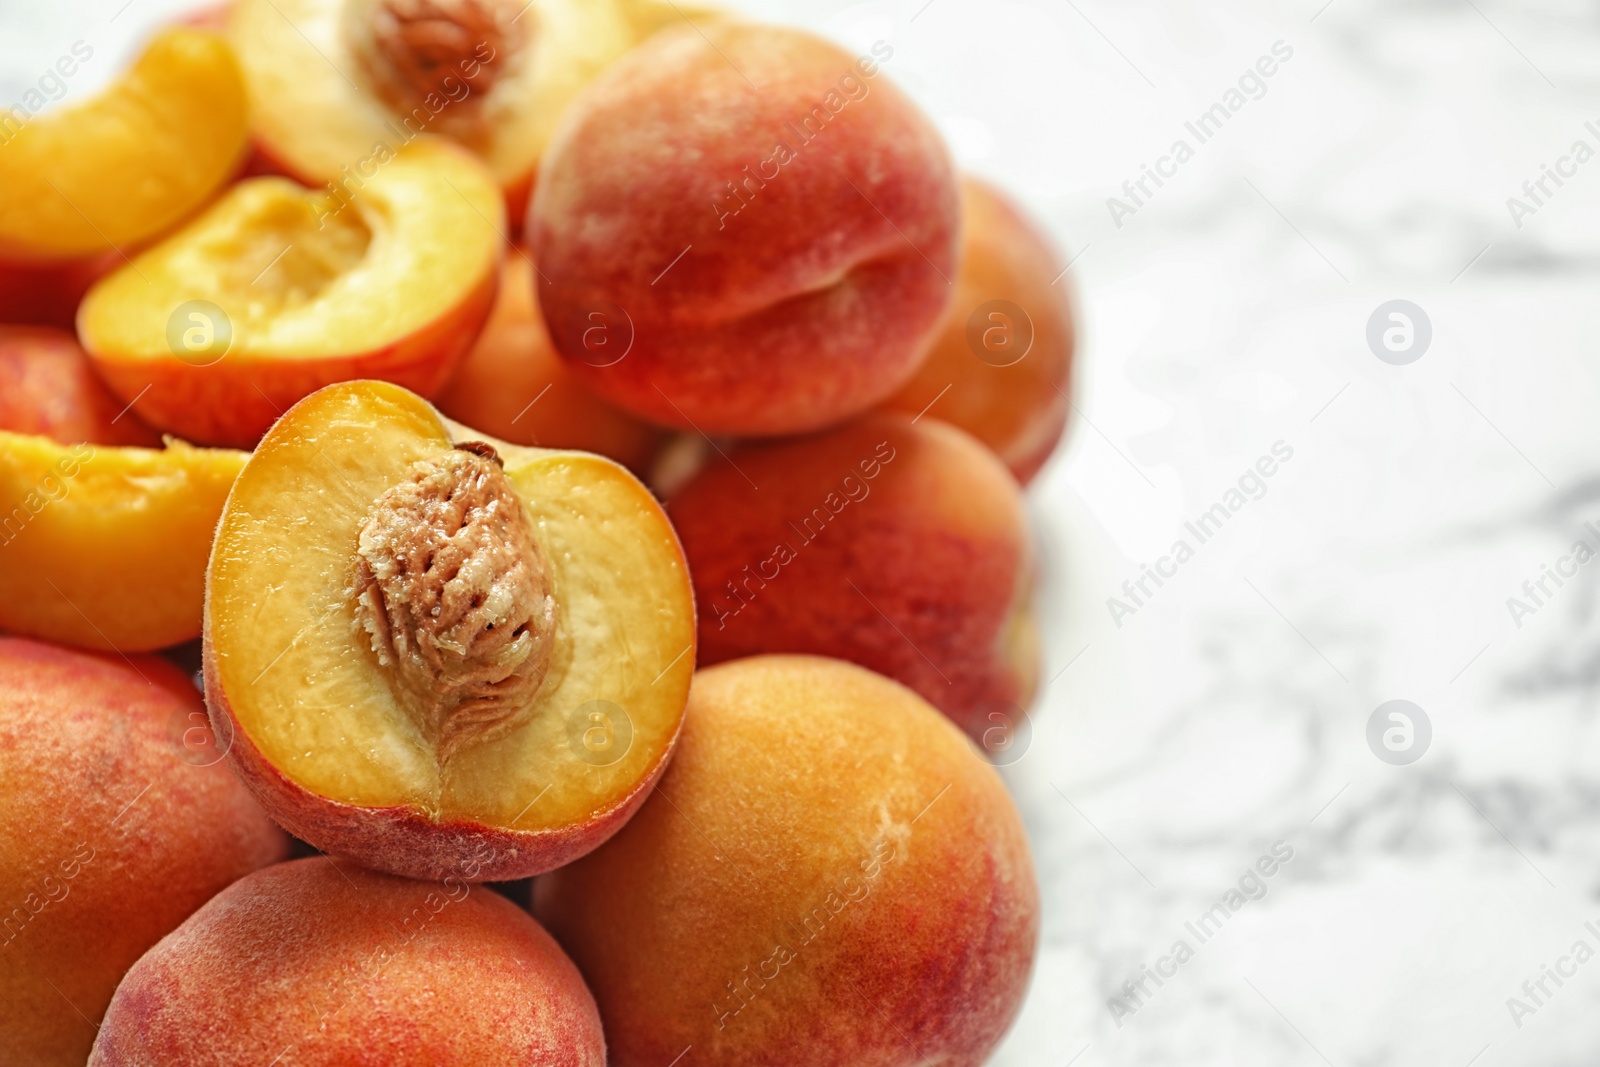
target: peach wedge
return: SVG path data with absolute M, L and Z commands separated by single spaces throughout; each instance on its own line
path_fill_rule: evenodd
M 502 199 L 481 163 L 445 141 L 418 142 L 377 163 L 363 187 L 347 201 L 303 188 L 283 178 L 265 177 L 240 182 L 204 214 L 91 289 L 78 313 L 78 334 L 104 379 L 152 425 L 202 443 L 250 447 L 285 408 L 324 385 L 357 377 L 388 379 L 427 395 L 440 389 L 471 344 L 493 304 L 503 244 Z
M 685 564 L 673 530 L 647 490 L 619 464 L 590 454 L 520 448 L 446 422 L 422 399 L 388 383 L 357 381 L 327 387 L 293 407 L 267 434 L 241 474 L 223 512 L 209 566 L 203 655 L 208 702 L 219 729 L 236 738 L 230 755 L 237 770 L 279 822 L 316 847 L 386 872 L 419 878 L 512 879 L 547 871 L 595 847 L 618 829 L 648 794 L 677 737 L 694 659 L 694 611 Z
M 0 112 L 0 260 L 40 263 L 85 257 L 144 241 L 178 222 L 198 208 L 232 172 L 245 148 L 247 123 L 245 91 L 239 68 L 225 40 L 215 33 L 177 27 L 159 34 L 122 78 L 92 100 L 32 118 L 15 109 Z M 87 56 L 63 57 L 75 64 Z
M 199 635 L 205 566 L 213 532 L 231 483 L 246 461 L 243 452 L 196 448 L 174 439 L 164 449 L 59 443 L 43 436 L 0 431 L 0 630 L 89 648 L 130 652 L 163 648 Z

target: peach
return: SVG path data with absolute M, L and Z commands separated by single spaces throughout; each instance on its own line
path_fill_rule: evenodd
M 1030 608 L 1034 560 L 1019 487 L 1001 463 L 968 434 L 931 419 L 876 413 L 824 434 L 739 448 L 726 461 L 714 458 L 668 501 L 689 562 L 700 613 L 700 652 L 702 665 L 763 652 L 811 653 L 852 660 L 910 686 L 978 738 L 999 713 L 1015 720 L 1031 699 L 1040 661 Z
M 230 49 L 219 35 L 195 29 L 175 28 L 161 32 L 120 80 L 92 100 L 34 117 L 14 108 L 0 114 L 0 260 L 27 263 L 53 262 L 97 255 L 146 240 L 178 222 L 198 208 L 230 175 L 244 151 L 247 121 L 244 82 Z M 93 55 L 91 47 L 62 58 L 73 66 Z
M 882 400 L 911 376 L 951 295 L 959 232 L 958 186 L 948 154 L 932 125 L 880 72 L 893 50 L 882 42 L 860 59 L 799 30 L 729 22 L 663 31 L 600 76 L 571 107 L 547 152 L 531 212 L 529 238 L 542 271 L 538 296 L 557 349 L 603 396 L 653 422 L 713 434 L 760 435 L 806 431 L 839 421 Z
M 468 153 L 443 141 L 421 141 L 385 158 L 352 198 L 338 199 L 272 176 L 243 181 L 186 227 L 94 286 L 79 309 L 78 334 L 104 380 L 150 424 L 202 443 L 250 447 L 287 407 L 324 385 L 361 376 L 393 381 L 428 395 L 439 391 L 471 346 L 493 303 L 504 240 L 501 199 L 488 173 Z
M 196 448 L 174 438 L 162 449 L 59 443 L 45 436 L 0 431 L 0 630 L 90 648 L 128 652 L 161 648 L 196 637 L 200 631 L 205 570 L 212 537 L 225 498 L 246 457 L 237 451 Z
M 446 422 L 422 399 L 391 384 L 361 381 L 327 387 L 295 406 L 268 432 L 236 481 L 218 527 L 208 572 L 204 648 L 206 693 L 217 727 L 236 739 L 229 756 L 248 785 L 282 824 L 316 847 L 380 870 L 419 878 L 514 879 L 544 872 L 599 845 L 639 807 L 666 763 L 680 726 L 694 658 L 694 604 L 681 550 L 661 508 L 638 480 L 612 461 L 584 453 L 521 448 Z
M 11 1067 L 82 1065 L 118 981 L 142 954 L 230 882 L 287 855 L 288 842 L 224 765 L 197 691 L 177 668 L 156 656 L 108 657 L 66 650 L 28 639 L 0 638 L 0 848 L 0 1061 Z
M 650 462 L 664 434 L 598 398 L 571 373 L 555 353 L 534 299 L 531 262 L 520 249 L 507 255 L 498 299 L 480 337 L 456 374 L 437 399 L 438 406 L 447 416 L 512 443 L 597 452 L 640 472 Z
M 424 132 L 449 137 L 480 155 L 505 195 L 508 212 L 519 223 L 550 133 L 569 100 L 593 77 L 635 43 L 639 32 L 624 9 L 651 6 L 620 0 L 237 0 L 230 15 L 230 31 L 249 85 L 253 134 L 260 153 L 303 181 L 339 189 L 355 178 L 379 144 L 392 153 Z
M 910 690 L 836 659 L 772 655 L 725 664 L 696 674 L 681 746 L 656 793 L 613 842 L 535 883 L 535 909 L 589 980 L 607 1032 L 613 1067 L 662 1067 L 680 1057 L 699 1066 L 883 1067 L 980 1065 L 1010 1025 L 1025 992 L 1038 939 L 1038 890 L 1020 818 L 998 777 L 960 733 Z
M 161 440 L 118 401 L 95 375 L 94 370 L 73 335 L 46 327 L 0 326 L 0 429 L 18 433 L 43 435 L 65 445 L 86 442 L 97 444 L 158 446 Z
M 1062 437 L 1068 416 L 1075 331 L 1071 302 L 1061 276 L 1064 267 L 1041 228 L 994 186 L 970 176 L 963 183 L 964 248 L 955 296 L 926 359 L 913 378 L 881 406 L 913 414 L 926 411 L 969 432 L 998 454 L 1020 482 L 1026 485 L 1048 459 Z
M 290 1067 L 532 1067 L 604 1067 L 605 1046 L 594 1002 L 577 970 L 549 935 L 523 911 L 494 894 L 456 880 L 432 885 L 339 866 L 327 857 L 296 860 L 258 872 L 230 886 L 139 960 L 117 991 L 89 1060 L 90 1067 L 230 1067 L 241 1063 Z
M 0 261 L 0 323 L 42 325 L 73 329 L 77 308 L 82 298 L 95 281 L 125 262 L 118 253 L 109 252 L 104 255 L 83 257 L 49 263 L 25 263 Z

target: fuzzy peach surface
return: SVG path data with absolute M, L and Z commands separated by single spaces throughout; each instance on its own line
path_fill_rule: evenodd
M 129 411 L 127 405 L 116 398 L 94 372 L 88 358 L 71 333 L 47 327 L 0 325 L 0 429 L 25 434 L 39 434 L 65 445 L 83 443 L 159 447 L 161 438 Z
M 535 883 L 536 909 L 590 981 L 606 1025 L 613 1067 L 663 1067 L 690 1047 L 694 1064 L 829 1067 L 956 1067 L 981 1064 L 1011 1023 L 1028 982 L 1038 936 L 1038 891 L 1021 821 L 997 775 L 960 733 L 910 690 L 848 663 L 809 657 L 756 657 L 704 670 L 695 679 L 680 750 L 662 783 L 635 819 L 607 846 Z
M 153 656 L 115 657 L 75 652 L 24 639 L 0 638 L 0 890 L 0 1062 L 10 1067 L 82 1065 L 116 984 L 139 956 L 231 881 L 287 856 L 288 842 L 223 763 L 204 764 L 207 750 L 185 745 L 185 731 L 204 729 L 205 712 L 189 679 L 168 662 Z
M 530 217 L 529 238 L 542 269 L 538 296 L 558 350 L 603 396 L 654 422 L 703 432 L 760 435 L 798 432 L 837 422 L 878 402 L 909 377 L 951 295 L 959 231 L 958 185 L 946 150 L 933 126 L 886 76 L 889 44 L 861 58 L 801 31 L 728 21 L 664 31 L 608 70 L 572 105 L 546 154 Z
M 899 414 L 874 414 L 832 432 L 745 448 L 714 458 L 667 503 L 694 579 L 700 622 L 700 663 L 711 664 L 756 653 L 789 652 L 834 656 L 864 665 L 911 687 L 977 737 L 996 708 L 1013 717 L 1030 702 L 1039 666 L 1030 608 L 1034 557 L 1018 486 L 1003 465 L 969 435 L 927 416 L 914 422 Z
M 1040 226 L 999 190 L 983 180 L 969 177 L 962 183 L 964 231 L 961 269 L 954 297 L 929 352 L 912 379 L 882 406 L 914 415 L 926 411 L 969 432 L 994 451 L 1023 485 L 1028 483 L 1054 451 L 1067 425 L 1076 334 L 1072 305 L 1062 263 Z
M 549 935 L 514 904 L 486 890 L 456 882 L 441 884 L 403 880 L 317 856 L 268 868 L 224 891 L 140 960 L 117 991 L 89 1062 L 94 1067 L 230 1067 L 241 1064 L 316 1067 L 604 1067 L 605 1047 L 594 1003 L 578 972 Z

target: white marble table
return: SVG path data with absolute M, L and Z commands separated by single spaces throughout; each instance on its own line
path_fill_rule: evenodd
M 1600 551 L 1600 248 L 1600 160 L 1576 161 L 1574 141 L 1600 151 L 1600 12 L 1571 0 L 1474 0 L 1390 5 L 1361 1 L 1135 5 L 1096 0 L 746 0 L 749 12 L 815 27 L 859 49 L 886 39 L 896 52 L 885 68 L 938 118 L 962 163 L 1003 183 L 1048 221 L 1071 256 L 1084 329 L 1071 440 L 1031 492 L 1042 548 L 1050 674 L 1029 748 L 1006 772 L 1030 825 L 1045 898 L 1044 944 L 1027 1006 L 995 1062 L 1007 1065 L 1569 1065 L 1600 1060 L 1600 962 L 1572 956 L 1577 941 L 1600 953 L 1600 773 L 1596 773 L 1597 566 L 1575 567 L 1574 541 Z M 0 99 L 17 97 L 40 64 L 82 38 L 98 50 L 68 95 L 102 83 L 148 27 L 182 4 L 160 0 L 0 3 Z M 1430 347 L 1407 366 L 1380 361 L 1366 343 L 1368 316 L 1393 299 L 1414 301 L 1432 324 Z M 1407 766 L 1380 761 L 1366 737 L 1374 709 L 1395 698 L 1415 702 L 1432 726 L 1427 752 Z M 1186 530 L 1277 445 L 1292 452 L 1203 544 Z M 1183 538 L 1194 552 L 1129 615 L 1107 604 Z M 1533 600 L 1522 590 L 1550 567 L 1576 572 Z M 1185 124 L 1236 101 L 1203 142 Z M 1569 172 L 1534 199 L 1522 189 L 1547 166 Z M 1270 878 L 1246 874 L 1275 843 L 1283 856 Z M 1271 78 L 1239 80 L 1277 47 Z M 1131 199 L 1146 164 L 1169 175 Z

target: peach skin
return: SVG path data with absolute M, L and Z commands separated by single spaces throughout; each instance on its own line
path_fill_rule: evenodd
M 307 190 L 284 178 L 264 177 L 242 181 L 192 223 L 95 285 L 78 311 L 78 335 L 106 382 L 150 424 L 196 442 L 249 448 L 292 403 L 329 383 L 359 377 L 382 378 L 431 396 L 442 387 L 472 344 L 493 303 L 502 255 L 504 222 L 500 196 L 488 173 L 469 153 L 445 141 L 418 141 L 379 162 L 369 179 L 346 200 Z
M 601 844 L 638 808 L 665 766 L 679 730 L 694 658 L 694 604 L 681 550 L 662 509 L 621 465 L 592 454 L 521 448 L 446 422 L 421 398 L 387 383 L 360 381 L 326 387 L 294 407 L 267 434 L 239 476 L 218 526 L 208 573 L 203 652 L 207 698 L 218 729 L 236 738 L 229 758 L 272 815 L 298 836 L 323 850 L 390 873 L 429 879 L 506 880 L 540 874 Z M 486 846 L 491 858 L 471 864 Z
M 1040 227 L 997 189 L 981 179 L 969 177 L 963 181 L 964 236 L 961 268 L 954 297 L 930 351 L 913 378 L 881 406 L 914 415 L 926 411 L 972 434 L 999 455 L 1021 484 L 1027 484 L 1051 455 L 1062 436 L 1069 412 L 1075 335 L 1073 312 L 1061 261 Z
M 594 452 L 612 458 L 638 473 L 646 468 L 665 434 L 602 400 L 574 376 L 555 353 L 535 300 L 532 281 L 534 268 L 522 250 L 512 249 L 507 255 L 499 294 L 487 324 L 463 363 L 437 400 L 437 406 L 449 417 L 504 440 L 523 445 Z
M 947 720 L 905 687 L 839 660 L 769 655 L 724 664 L 696 674 L 681 746 L 655 795 L 610 844 L 535 883 L 535 910 L 587 976 L 607 1032 L 612 1067 L 663 1067 L 685 1052 L 702 1067 L 973 1067 L 984 1062 L 1011 1023 L 1026 989 L 1039 936 L 1038 889 L 1021 820 L 997 774 Z
M 244 1064 L 286 1067 L 605 1067 L 605 1045 L 593 999 L 571 961 L 541 927 L 508 900 L 460 881 L 418 882 L 377 874 L 319 856 L 281 864 L 234 883 L 138 961 L 118 989 L 88 1062 L 93 1067 L 233 1067 Z
M 1032 612 L 1033 555 L 1019 487 L 998 459 L 968 434 L 928 417 L 915 421 L 897 414 L 875 414 L 820 435 L 739 448 L 727 460 L 712 458 L 667 504 L 690 564 L 700 611 L 700 660 L 704 665 L 762 652 L 812 653 L 852 660 L 910 686 L 974 736 L 980 738 L 997 710 L 1014 719 L 1031 701 L 1040 664 Z
M 0 430 L 44 436 L 64 445 L 82 443 L 160 447 L 160 438 L 125 407 L 97 377 L 74 335 L 52 328 L 0 325 Z
M 932 125 L 881 72 L 894 50 L 882 42 L 860 58 L 799 30 L 722 21 L 662 31 L 600 76 L 568 111 L 545 156 L 529 222 L 530 242 L 540 266 L 539 299 L 557 350 L 602 396 L 653 422 L 712 434 L 767 435 L 812 430 L 844 419 L 882 400 L 911 376 L 952 293 L 960 220 L 957 182 L 947 152 Z
M 0 1059 L 9 1067 L 75 1067 L 84 1063 L 102 1016 L 125 972 L 142 954 L 229 883 L 288 854 L 288 842 L 225 766 L 195 687 L 175 666 L 155 656 L 109 657 L 67 650 L 25 639 L 0 637 L 0 883 Z

